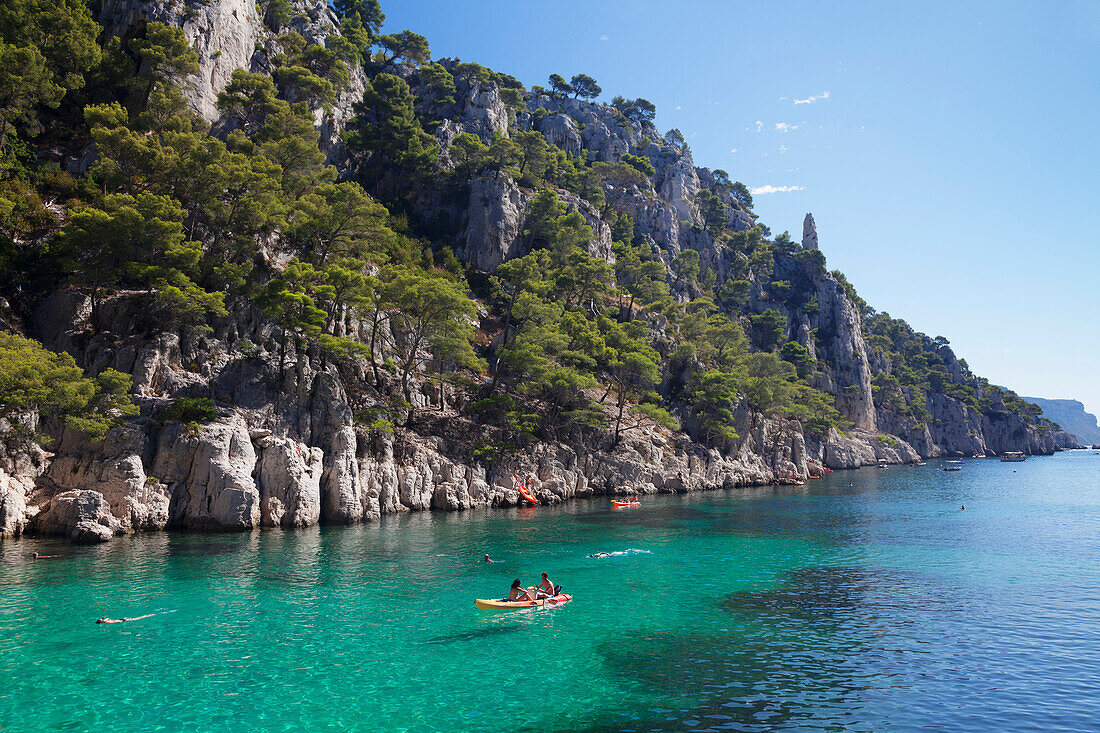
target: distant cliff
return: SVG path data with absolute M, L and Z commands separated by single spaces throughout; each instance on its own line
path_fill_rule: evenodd
M 1085 411 L 1084 405 L 1080 401 L 1069 399 L 1048 399 L 1032 397 L 1023 397 L 1024 400 L 1031 402 L 1041 407 L 1043 416 L 1059 425 L 1064 430 L 1074 435 L 1081 444 L 1100 444 L 1100 427 L 1095 416 Z

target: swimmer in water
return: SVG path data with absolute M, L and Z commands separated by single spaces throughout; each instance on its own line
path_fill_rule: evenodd
M 965 510 L 966 509 L 965 505 L 961 505 L 960 509 L 963 510 Z
M 58 558 L 62 556 L 58 555 L 42 555 L 36 551 L 33 555 L 33 559 L 41 559 Z
M 598 558 L 607 557 L 611 555 L 611 553 L 601 551 L 593 554 L 588 555 L 587 557 L 592 558 Z
M 135 617 L 125 617 L 121 619 L 111 619 L 107 617 L 102 617 L 96 620 L 96 624 L 112 624 L 138 620 L 150 617 L 156 614 L 151 614 Z
M 488 563 L 493 563 L 498 562 L 493 560 L 492 560 L 488 554 L 484 554 L 483 558 L 483 562 Z

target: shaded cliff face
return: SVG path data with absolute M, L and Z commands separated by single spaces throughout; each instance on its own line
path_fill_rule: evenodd
M 529 486 L 546 503 L 600 494 L 682 491 L 803 480 L 822 471 L 947 454 L 990 454 L 1012 449 L 1046 454 L 1072 443 L 1059 431 L 1038 429 L 1012 414 L 989 416 L 946 394 L 928 393 L 925 422 L 876 405 L 874 379 L 891 368 L 868 344 L 861 311 L 839 280 L 803 254 L 820 249 L 815 222 L 807 214 L 802 239 L 762 268 L 709 230 L 697 198 L 708 193 L 722 203 L 726 232 L 752 233 L 755 217 L 720 181 L 721 173 L 696 166 L 690 151 L 605 104 L 528 93 L 525 110 L 507 107 L 494 81 L 457 79 L 453 109 L 433 131 L 442 148 L 443 175 L 409 194 L 424 221 L 446 208 L 456 232 L 446 245 L 483 274 L 531 249 L 524 230 L 534 190 L 505 173 L 478 174 L 456 184 L 443 181 L 455 166 L 446 149 L 458 134 L 469 133 L 490 144 L 495 136 L 531 130 L 570 155 L 613 164 L 627 154 L 647 159 L 654 169 L 642 182 L 604 182 L 601 205 L 559 188 L 556 194 L 567 210 L 579 212 L 592 231 L 587 253 L 613 264 L 611 214 L 629 214 L 638 236 L 664 265 L 672 296 L 684 304 L 701 293 L 672 274 L 670 263 L 687 250 L 698 254 L 700 266 L 720 282 L 743 277 L 749 288 L 745 306 L 721 306 L 744 325 L 752 315 L 776 310 L 785 320 L 785 338 L 803 346 L 814 362 L 810 383 L 830 395 L 853 429 L 810 436 L 798 421 L 754 413 L 742 404 L 730 405 L 737 437 L 719 450 L 692 442 L 686 433 L 660 429 L 632 432 L 616 446 L 599 430 L 537 444 L 491 464 L 474 452 L 485 428 L 452 407 L 471 397 L 460 388 L 414 376 L 410 401 L 419 411 L 411 423 L 382 430 L 357 414 L 370 376 L 365 367 L 338 366 L 312 349 L 280 365 L 280 331 L 249 302 L 230 302 L 230 314 L 202 335 L 147 326 L 141 294 L 120 292 L 99 304 L 94 325 L 88 296 L 66 289 L 41 300 L 23 329 L 52 349 L 68 351 L 91 374 L 110 367 L 131 375 L 141 416 L 92 445 L 71 434 L 61 435 L 52 457 L 36 447 L 0 455 L 0 536 L 36 531 L 94 543 L 128 531 L 176 528 L 227 530 L 365 522 L 390 512 L 465 509 L 518 503 L 517 476 L 530 475 Z M 278 42 L 251 2 L 224 0 L 188 5 L 130 0 L 105 0 L 102 17 L 107 32 L 127 38 L 152 21 L 181 27 L 199 54 L 199 68 L 185 93 L 192 108 L 225 135 L 229 122 L 218 119 L 216 100 L 237 67 L 268 74 Z M 365 89 L 366 75 L 356 67 L 334 106 L 313 109 L 323 151 L 344 177 L 352 175 L 340 137 Z M 339 26 L 327 4 L 295 1 L 290 28 L 320 46 Z M 173 399 L 212 396 L 218 415 L 201 425 L 185 425 L 164 416 Z M 263 243 L 263 260 L 284 263 L 293 255 L 275 238 Z M 339 334 L 369 334 L 369 326 L 348 315 L 337 323 Z M 668 339 L 664 317 L 648 320 L 654 341 Z M 964 375 L 952 353 L 947 364 L 953 379 Z M 371 384 L 380 393 L 396 391 L 395 384 Z M 787 283 L 788 295 L 777 294 L 775 281 Z M 408 335 L 393 329 L 389 339 L 399 342 Z

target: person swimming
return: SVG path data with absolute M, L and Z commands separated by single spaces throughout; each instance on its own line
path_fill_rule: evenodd
M 607 557 L 611 556 L 611 553 L 601 551 L 596 553 L 588 555 L 587 557 L 592 558 L 598 558 Z
M 536 597 L 534 593 L 523 588 L 520 579 L 516 578 L 513 582 L 510 589 L 507 601 L 535 601 Z
M 96 624 L 112 624 L 138 620 L 150 617 L 156 614 L 151 613 L 142 616 L 134 617 L 125 617 L 121 619 L 113 619 L 106 617 L 102 617 L 96 620 Z
M 42 555 L 36 551 L 33 555 L 33 559 L 41 559 L 58 558 L 62 556 L 58 555 Z
M 492 560 L 488 554 L 484 554 L 483 558 L 483 562 L 488 563 L 493 563 L 498 562 L 493 560 Z

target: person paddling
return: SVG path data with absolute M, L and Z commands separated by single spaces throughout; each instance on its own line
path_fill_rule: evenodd
M 536 593 L 541 595 L 544 597 L 552 597 L 558 594 L 557 593 L 554 584 L 550 581 L 546 572 L 541 572 L 541 583 L 536 588 Z

